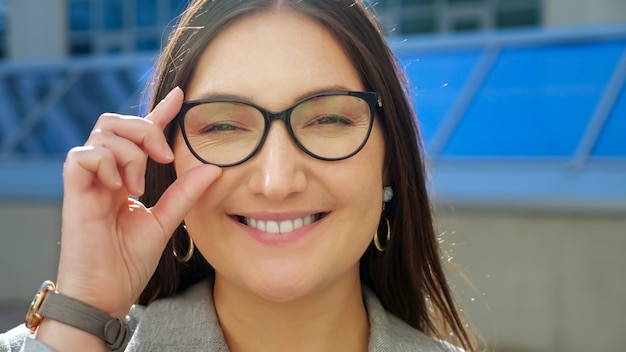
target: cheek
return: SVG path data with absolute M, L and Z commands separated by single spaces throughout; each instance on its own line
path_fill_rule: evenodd
M 197 235 L 203 237 L 219 235 L 223 234 L 225 228 L 230 229 L 230 219 L 227 215 L 228 209 L 232 209 L 232 203 L 237 204 L 236 200 L 247 198 L 246 194 L 242 192 L 242 175 L 231 169 L 226 168 L 222 170 L 222 175 L 217 179 L 206 189 L 202 193 L 186 215 L 185 219 L 191 223 L 196 224 L 195 228 L 199 229 Z M 176 168 L 177 173 L 183 172 L 201 164 L 194 156 L 182 156 L 178 166 Z
M 374 208 L 375 216 L 378 219 L 382 210 L 382 189 L 384 185 L 384 181 L 386 176 L 385 163 L 385 149 L 383 136 L 379 127 L 376 125 L 370 137 L 368 153 L 366 156 L 366 166 L 362 167 L 361 170 L 369 170 L 362 173 L 365 179 L 364 182 L 368 190 L 368 200 L 373 207 Z
M 182 138 L 181 134 L 177 135 L 172 147 L 174 155 L 174 167 L 177 175 L 181 175 L 190 169 L 201 164 L 202 163 L 193 156 L 184 142 Z
M 364 150 L 365 154 L 363 162 L 364 164 L 357 168 L 362 173 L 361 177 L 365 177 L 372 187 L 376 187 L 378 193 L 382 194 L 383 181 L 386 180 L 387 172 L 385 169 L 385 144 L 383 135 L 380 126 L 376 122 Z
M 223 227 L 221 223 L 224 219 L 220 217 L 219 205 L 216 201 L 216 198 L 210 189 L 204 192 L 185 216 L 184 220 L 187 225 L 188 231 L 195 243 L 196 247 L 209 262 L 212 252 L 219 251 L 220 246 L 219 241 L 220 234 Z
M 346 172 L 341 175 L 341 181 L 337 180 L 330 180 L 333 184 L 333 191 L 337 196 L 337 200 L 341 199 L 348 208 L 353 209 L 352 215 L 361 220 L 368 219 L 376 219 L 377 223 L 382 210 L 382 193 L 384 169 L 384 148 L 382 136 L 379 129 L 374 128 L 366 146 L 359 153 L 352 158 L 347 160 L 348 164 L 343 168 Z

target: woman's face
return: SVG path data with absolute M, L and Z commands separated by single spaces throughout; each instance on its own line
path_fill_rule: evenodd
M 382 205 L 384 143 L 380 127 L 375 123 L 365 148 L 351 158 L 339 161 L 322 161 L 305 154 L 292 141 L 282 121 L 274 121 L 264 144 L 254 157 L 240 165 L 224 168 L 223 174 L 202 196 L 185 218 L 188 230 L 197 248 L 216 270 L 216 285 L 233 288 L 272 301 L 288 301 L 336 285 L 358 283 L 360 258 L 371 241 L 380 218 Z M 239 97 L 271 111 L 282 111 L 302 98 L 319 92 L 340 90 L 363 91 L 364 87 L 353 65 L 340 45 L 325 28 L 303 16 L 290 12 L 266 12 L 245 17 L 223 30 L 205 50 L 200 59 L 185 98 L 191 100 L 212 97 Z M 174 148 L 176 173 L 181 174 L 200 163 L 190 152 L 179 134 Z M 273 234 L 245 224 L 242 218 L 265 222 L 268 226 L 304 222 L 304 226 L 290 232 Z

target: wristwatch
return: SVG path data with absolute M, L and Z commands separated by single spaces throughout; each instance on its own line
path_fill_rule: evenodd
M 44 318 L 49 318 L 85 331 L 102 339 L 105 343 L 107 347 L 114 351 L 118 351 L 124 348 L 131 336 L 130 328 L 125 322 L 106 313 L 92 306 L 57 292 L 55 284 L 50 281 L 44 281 L 40 289 L 36 294 L 26 315 L 26 326 L 34 333 Z

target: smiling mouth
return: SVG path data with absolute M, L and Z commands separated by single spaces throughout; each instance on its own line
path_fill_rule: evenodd
M 244 225 L 269 233 L 279 233 L 283 234 L 291 232 L 301 227 L 311 224 L 320 220 L 325 214 L 323 213 L 317 213 L 315 214 L 309 215 L 293 219 L 279 221 L 267 220 L 262 220 L 241 216 L 237 216 L 237 220 Z

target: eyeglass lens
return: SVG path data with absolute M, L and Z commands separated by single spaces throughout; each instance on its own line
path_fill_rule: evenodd
M 321 159 L 336 160 L 349 156 L 362 146 L 368 136 L 371 124 L 372 115 L 369 104 L 362 98 L 350 95 L 326 95 L 305 100 L 290 109 L 289 128 L 292 135 L 305 151 Z M 189 146 L 195 154 L 209 163 L 219 165 L 235 164 L 251 156 L 258 148 L 269 128 L 268 120 L 258 108 L 242 102 L 226 102 L 215 101 L 198 104 L 189 109 L 184 116 L 184 132 Z

